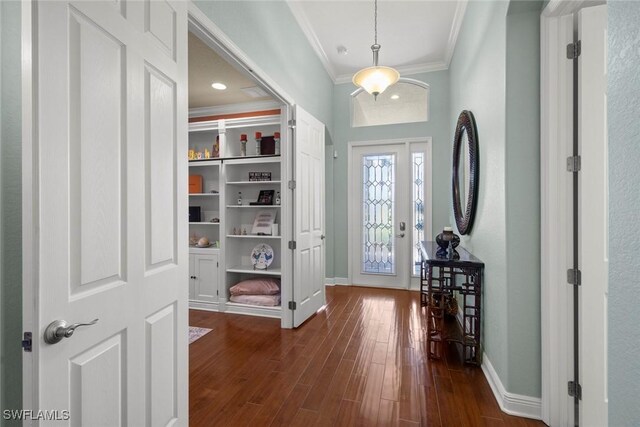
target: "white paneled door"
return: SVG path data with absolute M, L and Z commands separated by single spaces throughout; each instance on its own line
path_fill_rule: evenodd
M 608 418 L 607 375 L 607 327 L 609 239 L 608 234 L 608 173 L 607 120 L 606 116 L 607 64 L 606 52 L 607 40 L 607 5 L 583 8 L 578 14 L 579 37 L 582 47 L 578 60 L 579 68 L 579 147 L 582 163 L 579 179 L 580 196 L 579 241 L 579 262 L 582 273 L 579 307 L 580 313 L 580 383 L 582 387 L 582 401 L 580 407 L 580 426 L 606 426 Z
M 115 1 L 39 1 L 27 3 L 24 10 L 33 14 L 25 31 L 25 77 L 31 77 L 26 86 L 32 107 L 26 116 L 25 183 L 25 329 L 33 331 L 33 351 L 25 354 L 25 407 L 56 412 L 71 426 L 145 426 L 187 425 L 188 374 L 187 309 L 188 281 L 186 172 L 187 130 L 187 14 L 185 1 Z M 98 319 L 96 324 L 74 328 L 60 323 L 48 329 L 53 322 L 84 323 Z
M 325 130 L 323 124 L 297 105 L 295 111 L 296 122 L 294 142 L 295 157 L 295 178 L 296 182 L 295 195 L 295 234 L 296 248 L 294 252 L 294 278 L 293 295 L 296 306 L 293 312 L 294 328 L 299 326 L 325 304 L 325 172 Z

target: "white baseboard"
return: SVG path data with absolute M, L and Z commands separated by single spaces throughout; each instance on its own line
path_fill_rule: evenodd
M 326 279 L 325 277 L 325 285 L 332 286 L 336 285 L 341 286 L 350 286 L 348 278 L 343 278 L 339 277 L 331 278 L 327 277 Z
M 510 415 L 540 420 L 542 419 L 542 399 L 540 398 L 515 394 L 507 392 L 486 354 L 483 354 L 483 362 L 481 367 L 497 401 L 502 411 Z

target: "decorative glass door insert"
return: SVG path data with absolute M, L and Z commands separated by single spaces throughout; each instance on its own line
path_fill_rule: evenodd
M 396 267 L 395 259 L 394 230 L 393 226 L 395 206 L 395 172 L 396 159 L 395 154 L 376 154 L 362 156 L 362 175 L 363 179 L 362 186 L 362 258 L 361 269 L 362 273 L 395 274 Z
M 425 167 L 425 152 L 411 152 L 412 168 L 412 237 L 412 262 L 413 269 L 412 273 L 415 277 L 420 274 L 421 255 L 420 242 L 424 240 L 425 216 L 425 179 L 424 175 Z

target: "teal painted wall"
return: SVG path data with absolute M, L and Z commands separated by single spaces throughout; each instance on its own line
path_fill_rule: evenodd
M 542 3 L 538 1 L 511 1 L 507 17 L 506 66 L 506 137 L 505 178 L 507 269 L 507 279 L 508 379 L 504 386 L 511 392 L 536 397 L 541 395 L 541 369 L 540 246 L 540 8 Z
M 611 245 L 611 255 L 609 261 L 608 356 L 609 426 L 628 426 L 640 424 L 640 405 L 636 402 L 640 381 L 640 362 L 637 356 L 640 351 L 640 332 L 637 327 L 640 322 L 640 294 L 638 290 L 640 267 L 638 256 L 640 252 L 640 229 L 637 224 L 640 217 L 640 176 L 637 172 L 640 161 L 640 146 L 637 139 L 640 134 L 640 72 L 640 3 L 633 1 L 610 1 L 608 5 L 608 97 L 609 171 L 609 229 Z
M 1 87 L 0 108 L 2 112 L 0 123 L 0 210 L 0 314 L 1 357 L 0 380 L 2 388 L 0 408 L 20 409 L 22 400 L 21 350 L 18 344 L 21 339 L 22 320 L 21 253 L 21 109 L 20 12 L 21 4 L 16 1 L 2 1 L 0 5 L 0 60 L 2 67 L 0 71 L 0 83 Z M 0 421 L 5 425 L 19 425 L 17 422 Z
M 468 3 L 463 23 L 450 68 L 450 124 L 451 140 L 458 115 L 463 109 L 472 110 L 477 123 L 480 157 L 479 198 L 473 230 L 469 236 L 463 236 L 461 244 L 485 262 L 483 312 L 483 343 L 485 352 L 505 386 L 508 380 L 507 265 L 505 185 L 506 138 L 505 133 L 506 18 L 508 2 L 473 2 Z
M 348 188 L 348 142 L 419 137 L 432 137 L 433 173 L 433 230 L 440 230 L 446 225 L 450 224 L 449 171 L 451 159 L 449 123 L 449 80 L 447 71 L 434 72 L 417 74 L 406 77 L 422 81 L 430 85 L 430 117 L 428 122 L 396 125 L 388 125 L 352 128 L 350 124 L 350 94 L 357 88 L 351 83 L 336 85 L 333 92 L 333 121 L 334 125 L 333 150 L 337 151 L 338 157 L 333 160 L 333 175 L 334 185 L 332 191 L 334 215 L 333 241 L 334 245 L 333 255 L 334 275 L 339 278 L 346 278 L 348 274 L 348 235 L 347 231 L 348 221 L 347 214 Z M 328 251 L 328 257 L 332 256 Z
M 463 245 L 485 262 L 484 311 L 484 351 L 508 392 L 536 397 L 541 396 L 540 313 L 540 207 L 539 170 L 540 166 L 539 105 L 539 18 L 541 2 L 469 2 L 450 69 L 451 118 L 450 129 L 454 129 L 458 114 L 464 109 L 472 110 L 476 118 L 480 151 L 480 177 L 479 202 L 472 234 L 462 237 Z

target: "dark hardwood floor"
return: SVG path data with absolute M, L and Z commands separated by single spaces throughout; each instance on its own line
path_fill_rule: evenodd
M 542 422 L 509 416 L 501 412 L 480 368 L 462 365 L 456 345 L 449 345 L 443 361 L 428 360 L 426 356 L 425 317 L 416 292 L 338 286 L 327 288 L 327 307 L 296 330 L 280 329 L 280 320 L 191 310 L 189 325 L 210 328 L 214 330 L 190 345 L 190 425 L 195 426 L 337 426 L 544 426 Z

